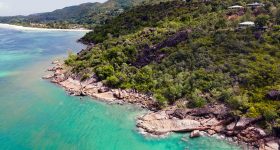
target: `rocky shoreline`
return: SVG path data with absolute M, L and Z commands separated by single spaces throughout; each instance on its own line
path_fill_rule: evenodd
M 52 73 L 41 78 L 47 79 L 54 83 L 55 83 L 64 88 L 70 95 L 77 96 L 88 96 L 111 103 L 122 104 L 127 103 L 134 104 L 152 111 L 149 113 L 139 117 L 137 121 L 137 127 L 142 131 L 149 134 L 159 136 L 165 135 L 171 132 L 177 132 L 181 133 L 190 132 L 190 137 L 197 137 L 201 135 L 201 131 L 205 132 L 209 135 L 214 135 L 221 134 L 226 136 L 232 138 L 234 142 L 246 142 L 251 147 L 248 149 L 273 150 L 280 150 L 280 142 L 279 138 L 274 137 L 267 133 L 255 124 L 263 119 L 261 118 L 252 119 L 254 118 L 237 117 L 230 114 L 230 110 L 223 104 L 210 104 L 202 108 L 189 109 L 185 108 L 170 107 L 163 110 L 160 110 L 152 96 L 145 95 L 132 90 L 111 89 L 105 86 L 94 77 L 90 77 L 89 79 L 82 81 L 80 78 L 73 74 L 69 74 L 66 67 L 60 61 L 55 61 L 51 63 L 55 66 L 47 70 Z
M 137 122 L 137 127 L 150 134 L 157 135 L 163 135 L 172 132 L 184 133 L 189 132 L 191 138 L 200 136 L 204 132 L 211 136 L 214 135 L 223 135 L 228 138 L 231 138 L 232 142 L 240 144 L 246 143 L 250 149 L 271 150 L 279 150 L 279 139 L 268 134 L 254 123 L 258 122 L 261 118 L 254 119 L 250 118 L 236 118 L 230 115 L 228 109 L 222 104 L 213 104 L 203 107 L 205 108 L 191 109 L 178 109 L 164 110 L 156 112 L 152 112 L 144 115 L 139 118 Z
M 93 98 L 111 103 L 123 104 L 126 103 L 135 104 L 143 108 L 145 108 L 153 111 L 157 110 L 157 106 L 153 97 L 130 90 L 112 89 L 105 86 L 104 86 L 102 82 L 98 82 L 96 78 L 92 77 L 86 80 L 82 81 L 80 81 L 80 77 L 75 76 L 77 75 L 71 74 L 69 75 L 67 70 L 65 66 L 61 62 L 57 61 L 52 62 L 53 66 L 54 65 L 53 67 L 46 70 L 50 72 L 51 73 L 47 75 L 42 77 L 44 79 L 50 80 L 50 82 L 54 83 L 64 88 L 69 94 L 69 95 L 78 96 L 89 96 Z

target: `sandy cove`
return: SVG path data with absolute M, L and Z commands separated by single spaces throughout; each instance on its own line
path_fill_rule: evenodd
M 41 32 L 46 31 L 56 31 L 71 32 L 89 32 L 93 30 L 84 29 L 80 28 L 82 29 L 58 29 L 42 28 L 26 27 L 22 26 L 7 24 L 0 23 L 0 28 L 9 29 L 19 30 L 24 31 L 43 31 Z
M 111 103 L 121 104 L 128 103 L 135 104 L 152 111 L 149 113 L 139 117 L 137 121 L 137 126 L 141 132 L 141 133 L 159 136 L 165 135 L 171 132 L 181 132 L 179 133 L 191 132 L 190 137 L 197 137 L 201 135 L 201 131 L 205 132 L 209 135 L 222 135 L 229 138 L 236 143 L 243 144 L 245 143 L 250 146 L 243 149 L 247 149 L 274 150 L 280 150 L 280 139 L 272 136 L 255 124 L 264 118 L 255 118 L 257 119 L 249 118 L 237 117 L 230 114 L 230 110 L 223 104 L 210 104 L 202 108 L 189 109 L 185 108 L 181 109 L 174 106 L 169 107 L 162 110 L 158 109 L 157 105 L 153 97 L 130 90 L 112 89 L 105 86 L 94 77 L 93 77 L 81 82 L 74 74 L 70 74 L 62 63 L 58 61 L 51 63 L 55 66 L 47 70 L 53 73 L 43 77 L 43 79 L 47 79 L 54 83 L 55 83 L 64 88 L 70 95 L 79 96 L 89 96 L 95 99 L 102 100 Z

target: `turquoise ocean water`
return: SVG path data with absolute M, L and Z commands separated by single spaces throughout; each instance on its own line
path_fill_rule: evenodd
M 6 29 L 0 29 L 0 150 L 27 150 L 31 149 L 40 150 L 72 150 L 172 150 L 184 150 L 182 149 L 195 150 L 203 149 L 212 150 L 234 150 L 239 148 L 224 141 L 208 137 L 204 137 L 193 139 L 189 139 L 187 134 L 173 134 L 165 138 L 157 138 L 145 137 L 139 134 L 135 127 L 135 120 L 138 115 L 143 113 L 144 111 L 132 106 L 110 105 L 87 98 L 72 97 L 67 95 L 63 90 L 55 85 L 41 79 L 42 76 L 52 60 L 56 58 L 65 56 L 68 50 L 70 49 L 76 52 L 84 46 L 74 42 L 84 34 L 80 32 L 57 32 L 21 31 Z M 182 137 L 187 138 L 187 141 L 182 141 Z

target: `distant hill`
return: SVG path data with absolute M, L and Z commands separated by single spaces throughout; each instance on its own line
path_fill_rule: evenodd
M 124 11 L 134 6 L 139 5 L 145 3 L 156 3 L 162 1 L 168 1 L 166 0 L 157 0 L 159 1 L 153 0 L 110 0 L 104 3 L 85 3 L 80 5 L 67 7 L 50 12 L 43 13 L 33 14 L 26 16 L 18 16 L 0 17 L 0 23 L 18 24 L 26 26 L 46 27 L 49 28 L 69 28 L 73 27 L 73 25 L 81 27 L 87 27 L 89 28 L 97 24 L 103 24 L 107 20 L 113 17 L 118 15 Z

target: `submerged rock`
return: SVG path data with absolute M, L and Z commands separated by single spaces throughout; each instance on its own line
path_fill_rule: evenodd
M 46 75 L 41 78 L 43 79 L 51 79 L 55 76 L 52 74 L 48 74 L 50 75 Z
M 59 62 L 60 61 L 56 60 L 51 63 L 53 64 L 59 64 Z

